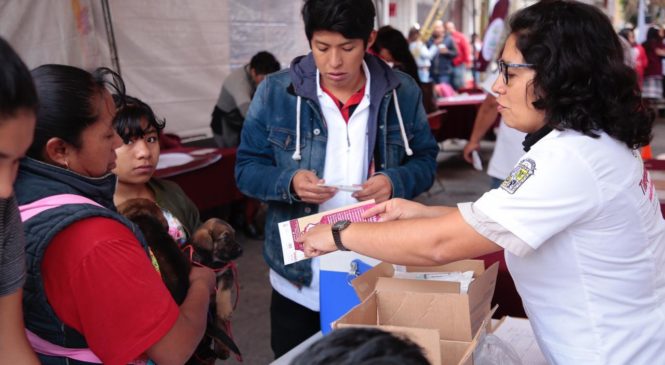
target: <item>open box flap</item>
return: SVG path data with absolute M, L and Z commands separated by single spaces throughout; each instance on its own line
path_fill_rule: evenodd
M 394 269 L 392 264 L 383 262 L 377 265 L 352 281 L 352 285 L 361 301 L 370 296 L 375 289 L 379 277 L 393 278 L 394 274 Z M 407 266 L 407 272 L 455 272 L 474 271 L 474 278 L 478 277 L 485 272 L 484 264 L 484 260 L 461 260 L 444 265 L 434 266 Z M 393 279 L 396 280 L 404 280 L 410 284 L 417 280 L 403 279 Z M 444 291 L 452 291 L 446 290 L 444 285 Z M 458 288 L 455 292 L 459 292 Z
M 437 329 L 440 334 L 440 338 L 446 340 L 470 341 L 473 336 L 468 303 L 465 296 L 448 294 L 434 293 L 400 292 L 375 292 L 377 299 L 378 324 Z

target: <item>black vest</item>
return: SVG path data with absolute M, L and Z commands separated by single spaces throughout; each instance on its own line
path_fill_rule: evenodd
M 59 190 L 58 194 L 75 194 L 87 197 L 104 206 L 102 207 L 86 204 L 67 204 L 41 212 L 24 223 L 26 246 L 27 276 L 24 286 L 23 304 L 25 327 L 43 339 L 57 345 L 68 348 L 87 348 L 88 346 L 83 336 L 75 330 L 65 325 L 56 315 L 47 300 L 44 290 L 41 272 L 41 265 L 45 250 L 56 235 L 70 225 L 80 220 L 92 217 L 103 217 L 113 219 L 127 226 L 135 235 L 148 254 L 147 246 L 142 235 L 136 226 L 115 211 L 112 202 L 112 193 L 109 198 L 107 192 L 112 192 L 115 186 L 115 176 L 102 179 L 90 179 L 50 165 L 28 159 L 22 161 L 16 185 L 16 194 L 19 205 L 28 204 L 51 195 Z M 82 364 L 86 363 L 66 358 L 38 355 L 41 363 L 51 365 Z M 93 190 L 108 199 L 101 199 L 97 196 L 86 196 L 85 192 L 90 192 L 91 186 Z

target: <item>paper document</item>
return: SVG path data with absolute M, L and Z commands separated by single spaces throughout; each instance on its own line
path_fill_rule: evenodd
M 460 293 L 467 293 L 469 285 L 473 280 L 474 271 L 456 272 L 414 272 L 398 271 L 396 270 L 393 275 L 394 278 L 404 279 L 419 280 L 444 281 L 460 283 Z
M 336 209 L 278 223 L 278 227 L 282 246 L 284 263 L 287 265 L 308 258 L 305 257 L 302 245 L 297 241 L 303 233 L 320 223 L 327 224 L 333 224 L 342 220 L 348 220 L 352 222 L 376 222 L 380 219 L 378 216 L 362 219 L 361 214 L 375 205 L 374 199 Z
M 492 333 L 511 346 L 520 357 L 523 365 L 548 365 L 540 349 L 528 319 L 511 317 L 507 316 L 502 320 L 500 326 Z
M 483 171 L 483 168 L 482 161 L 477 150 L 473 150 L 471 154 L 474 169 L 475 169 L 479 171 Z
M 319 186 L 336 188 L 337 189 L 341 191 L 352 192 L 359 191 L 363 189 L 362 185 L 357 184 L 351 185 L 345 185 L 325 184 L 319 184 Z

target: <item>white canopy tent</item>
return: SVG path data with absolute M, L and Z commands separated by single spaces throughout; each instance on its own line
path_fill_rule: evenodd
M 196 0 L 188 1 L 166 0 L 109 0 L 109 5 L 120 70 L 127 86 L 127 92 L 148 102 L 158 114 L 167 119 L 167 131 L 192 139 L 210 136 L 209 124 L 211 112 L 223 80 L 231 69 L 247 63 L 253 54 L 261 50 L 266 50 L 274 54 L 285 67 L 291 59 L 309 51 L 300 16 L 301 0 L 276 1 L 268 0 Z M 31 69 L 45 63 L 67 64 L 89 69 L 107 65 L 115 70 L 103 8 L 107 1 L 93 0 L 0 0 L 0 35 L 10 42 Z
M 225 76 L 234 68 L 242 66 L 258 51 L 266 50 L 274 54 L 285 68 L 295 56 L 307 53 L 309 49 L 303 28 L 300 12 L 303 0 L 28 0 L 0 0 L 0 35 L 9 41 L 31 68 L 47 63 L 69 64 L 87 69 L 104 66 L 120 70 L 129 94 L 141 98 L 152 106 L 157 114 L 167 119 L 167 130 L 186 139 L 206 138 L 212 134 L 209 128 L 210 115 Z M 375 0 L 378 25 L 390 24 L 405 33 L 416 21 L 424 21 L 435 0 Z M 480 17 L 493 0 L 443 0 L 450 5 L 445 18 L 454 19 L 463 33 L 470 34 L 479 23 L 470 19 Z M 520 7 L 531 1 L 513 0 L 513 6 Z M 616 0 L 589 0 L 593 2 L 608 2 L 613 4 Z

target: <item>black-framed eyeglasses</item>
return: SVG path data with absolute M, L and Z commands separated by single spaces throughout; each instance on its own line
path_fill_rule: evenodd
M 508 68 L 512 67 L 515 68 L 531 68 L 535 66 L 534 64 L 518 63 L 507 63 L 502 60 L 498 60 L 499 71 L 503 78 L 504 84 L 508 85 L 509 79 Z

